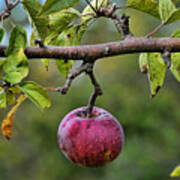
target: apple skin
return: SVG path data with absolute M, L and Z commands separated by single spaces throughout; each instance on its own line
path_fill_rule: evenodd
M 114 160 L 118 156 L 122 149 L 124 141 L 124 135 L 123 130 L 119 122 L 108 112 L 101 108 L 94 107 L 92 111 L 92 117 L 88 118 L 86 115 L 86 107 L 82 107 L 72 111 L 64 117 L 59 126 L 58 133 L 58 142 L 61 149 L 65 156 L 73 162 L 78 165 L 85 167 L 101 167 Z

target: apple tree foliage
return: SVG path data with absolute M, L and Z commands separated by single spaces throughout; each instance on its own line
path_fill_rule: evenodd
M 79 1 L 80 0 L 47 0 L 43 5 L 36 0 L 23 0 L 20 2 L 27 13 L 33 30 L 31 37 L 30 45 L 35 46 L 34 40 L 37 39 L 43 41 L 44 45 L 59 46 L 70 46 L 79 45 L 84 34 L 90 25 L 96 17 L 92 7 L 97 8 L 105 8 L 111 6 L 112 4 L 111 0 L 99 0 L 98 2 L 94 0 L 83 9 L 82 13 L 75 8 Z M 51 106 L 51 102 L 47 92 L 48 90 L 35 82 L 25 80 L 29 73 L 28 59 L 24 51 L 27 45 L 27 35 L 25 29 L 19 26 L 15 26 L 11 32 L 8 48 L 5 53 L 6 58 L 0 60 L 0 108 L 6 108 L 11 105 L 13 105 L 11 109 L 3 121 L 2 126 L 2 132 L 6 138 L 10 139 L 13 120 L 17 109 L 25 99 L 29 99 L 41 109 L 47 108 Z M 180 53 L 170 53 L 168 56 L 160 53 L 155 52 L 153 53 L 141 53 L 139 59 L 140 70 L 148 75 L 152 97 L 156 95 L 160 88 L 162 87 L 167 69 L 169 68 L 172 73 L 177 80 L 180 81 Z M 175 0 L 128 0 L 126 6 L 136 10 L 153 16 L 161 21 L 161 26 L 173 23 L 180 20 L 180 8 L 175 7 Z M 73 64 L 73 60 L 69 60 L 57 59 L 56 62 L 57 67 L 62 76 L 66 77 Z M 178 29 L 170 36 L 173 38 L 180 38 L 180 29 Z M 42 62 L 46 69 L 48 69 L 50 59 L 41 59 Z M 0 42 L 1 42 L 5 33 L 5 32 L 2 26 L 0 29 Z M 180 175 L 179 170 L 179 166 L 171 175 L 171 176 L 175 177 Z

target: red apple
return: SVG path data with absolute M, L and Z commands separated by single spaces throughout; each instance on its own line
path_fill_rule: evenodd
M 59 126 L 58 133 L 58 142 L 61 149 L 67 158 L 76 164 L 85 167 L 101 167 L 115 159 L 119 154 L 123 146 L 124 140 L 124 135 L 123 130 L 119 122 L 108 112 L 101 108 L 94 107 L 92 111 L 92 117 L 88 118 L 86 115 L 86 107 L 82 107 L 72 111 L 64 117 Z

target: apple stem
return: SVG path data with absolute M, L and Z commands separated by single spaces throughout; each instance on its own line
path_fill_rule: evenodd
M 87 108 L 87 117 L 91 117 L 92 115 L 93 106 L 95 105 L 96 98 L 101 95 L 103 94 L 102 90 L 96 79 L 94 75 L 93 70 L 94 63 L 91 63 L 92 65 L 86 72 L 91 80 L 92 85 L 93 83 L 94 88 L 93 92 L 89 100 Z

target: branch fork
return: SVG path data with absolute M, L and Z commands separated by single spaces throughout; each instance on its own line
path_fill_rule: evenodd
M 90 0 L 86 0 L 87 4 L 90 6 L 93 11 L 94 15 L 95 13 L 95 18 L 104 17 L 109 18 L 113 20 L 116 27 L 119 33 L 121 33 L 122 37 L 122 39 L 124 39 L 133 35 L 132 34 L 130 31 L 129 26 L 129 16 L 126 16 L 124 13 L 121 17 L 116 14 L 116 12 L 118 9 L 122 9 L 122 7 L 118 7 L 116 3 L 114 3 L 109 7 L 105 6 L 105 7 L 100 6 L 98 9 L 98 0 L 96 0 L 96 8 L 88 1 Z
M 20 3 L 20 0 L 16 0 L 15 2 L 12 2 L 8 0 L 5 0 L 5 3 L 6 7 L 4 11 L 0 13 L 0 21 L 2 21 L 7 18 L 11 15 L 11 11 Z
M 95 103 L 97 97 L 103 94 L 102 90 L 95 77 L 93 72 L 94 62 L 92 63 L 87 62 L 83 62 L 81 66 L 75 69 L 71 69 L 71 70 L 68 74 L 67 78 L 63 87 L 53 88 L 46 88 L 44 89 L 49 90 L 59 92 L 64 95 L 67 94 L 68 91 L 74 79 L 80 75 L 80 74 L 84 72 L 85 73 L 88 75 L 94 88 L 93 92 L 90 98 L 88 103 L 86 112 L 87 116 L 87 117 L 91 117 L 92 110 Z

